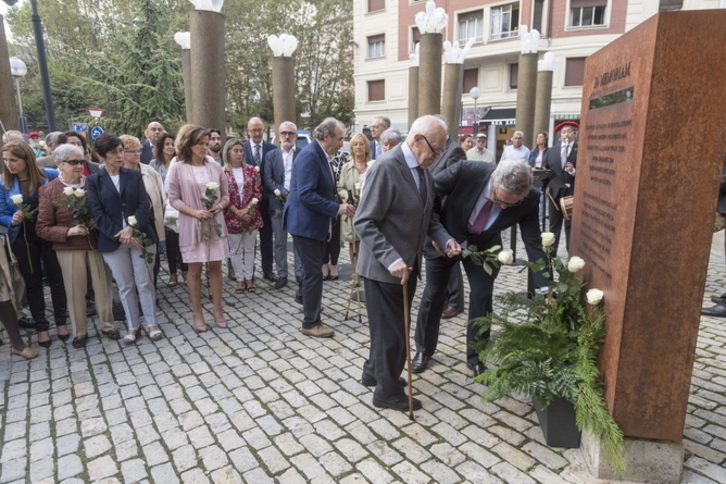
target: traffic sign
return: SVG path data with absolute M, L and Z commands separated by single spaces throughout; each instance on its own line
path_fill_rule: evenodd
M 78 132 L 88 133 L 88 124 L 84 123 L 72 123 L 72 125 L 73 131 Z
M 94 140 L 104 133 L 104 130 L 100 127 L 97 126 L 97 127 L 92 128 L 91 132 L 91 136 Z

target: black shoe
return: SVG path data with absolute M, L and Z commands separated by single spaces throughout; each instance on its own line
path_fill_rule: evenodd
M 19 317 L 18 324 L 19 326 L 25 329 L 30 329 L 35 330 L 36 328 L 36 323 L 31 317 L 27 316 L 24 317 L 20 318 Z
M 726 317 L 726 306 L 720 305 L 722 304 L 718 304 L 710 308 L 702 308 L 701 313 L 703 315 L 719 317 Z
M 378 397 L 374 392 L 373 401 L 373 405 L 377 408 L 387 408 L 405 412 L 409 411 L 409 403 L 407 395 L 403 394 L 389 398 Z M 413 410 L 420 410 L 422 407 L 421 401 L 413 397 Z
M 64 335 L 60 334 L 57 335 L 58 339 L 64 342 L 68 340 L 70 337 L 70 333 L 68 333 Z
M 86 310 L 86 316 L 89 317 L 95 316 L 97 313 L 97 311 L 95 305 L 92 305 L 88 304 Z
M 88 334 L 87 334 L 83 336 L 76 336 L 72 342 L 72 346 L 77 349 L 78 349 L 82 348 L 86 346 L 86 342 L 88 338 Z
M 475 377 L 486 371 L 487 367 L 484 363 L 478 362 L 474 363 L 468 362 L 467 364 L 467 368 L 471 371 L 473 372 L 473 376 Z
M 726 297 L 723 297 L 726 295 L 721 295 L 723 296 L 716 297 L 712 297 L 711 300 L 714 303 L 719 305 L 726 306 Z
M 114 329 L 110 330 L 102 330 L 102 334 L 109 338 L 107 339 L 114 340 L 119 340 L 121 337 L 120 332 L 117 330 Z
M 427 367 L 427 363 L 431 356 L 426 355 L 422 352 L 417 352 L 412 362 L 412 373 L 421 373 L 425 371 Z
M 274 273 L 270 272 L 264 272 L 263 274 L 263 278 L 271 282 L 275 282 L 277 280 L 277 276 Z
M 374 377 L 368 376 L 370 375 L 363 374 L 361 380 L 361 384 L 367 387 L 373 387 L 377 386 L 377 382 Z M 405 387 L 407 384 L 405 379 L 401 377 L 399 377 L 398 382 L 400 386 Z
M 41 342 L 42 341 L 38 341 L 38 344 L 43 347 L 46 348 L 50 348 L 50 347 L 52 344 L 52 339 L 49 339 L 49 340 Z
M 280 289 L 287 285 L 288 280 L 287 277 L 280 277 L 276 280 L 274 285 L 275 289 Z
M 298 287 L 295 294 L 295 300 L 297 303 L 302 305 L 303 303 L 302 293 L 301 288 Z

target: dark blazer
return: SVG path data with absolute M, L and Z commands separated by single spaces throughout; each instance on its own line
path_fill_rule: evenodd
M 575 177 L 565 171 L 560 159 L 561 155 L 561 145 L 558 145 L 550 150 L 550 155 L 548 158 L 546 167 L 552 170 L 560 179 L 565 184 L 569 184 L 569 187 L 555 188 L 551 188 L 550 192 L 553 198 L 556 200 L 562 197 L 574 195 Z M 566 160 L 571 163 L 576 167 L 578 144 L 579 142 L 575 141 Z
M 372 160 L 376 158 L 376 141 L 373 139 L 371 139 L 369 143 L 370 143 L 371 157 Z
M 424 241 L 427 234 L 441 246 L 445 247 L 450 238 L 442 226 L 433 210 L 434 199 L 433 182 L 428 170 L 424 170 L 428 191 L 428 199 L 423 204 L 411 170 L 406 163 L 405 156 L 401 145 L 393 149 L 384 153 L 367 171 L 362 195 L 354 219 L 354 227 L 361 240 L 358 273 L 365 278 L 389 284 L 400 284 L 400 280 L 390 274 L 388 267 L 401 257 L 410 267 L 420 267 Z
M 502 244 L 500 232 L 516 224 L 519 224 L 529 261 L 535 262 L 546 257 L 541 248 L 541 234 L 538 217 L 539 203 L 539 194 L 536 189 L 532 188 L 519 206 L 503 209 L 491 227 L 478 234 L 470 234 L 468 230 L 468 221 L 481 194 L 487 185 L 496 166 L 492 164 L 475 161 L 463 161 L 453 165 L 436 175 L 434 179 L 437 197 L 446 197 L 441 207 L 440 220 L 447 232 L 460 243 L 467 242 L 481 250 Z M 540 274 L 535 274 L 535 284 L 539 287 L 547 286 L 547 279 Z
M 263 140 L 262 143 L 262 152 L 260 158 L 260 168 L 259 173 L 262 181 L 264 179 L 265 159 L 267 154 L 277 148 L 277 146 L 273 144 Z M 255 161 L 251 142 L 252 141 L 248 140 L 244 142 L 245 158 L 245 163 L 253 166 L 257 166 L 257 163 Z M 266 193 L 266 190 L 263 182 L 263 193 Z
M 140 162 L 148 165 L 153 158 L 153 147 L 148 139 L 141 142 L 142 148 L 141 158 Z
M 283 225 L 286 231 L 292 235 L 323 241 L 327 239 L 332 219 L 336 218 L 340 205 L 334 202 L 336 191 L 336 183 L 326 155 L 318 141 L 314 140 L 300 152 L 293 166 L 289 197 L 283 211 Z
M 158 241 L 153 224 L 150 220 L 150 200 L 145 188 L 140 171 L 127 169 L 122 167 L 120 171 L 120 191 L 117 190 L 110 176 L 104 168 L 86 179 L 87 194 L 92 214 L 99 231 L 98 252 L 112 252 L 118 249 L 121 245 L 115 235 L 124 228 L 122 221 L 134 214 L 140 228 L 154 243 Z
M 284 188 L 285 169 L 283 159 L 283 152 L 282 148 L 277 148 L 268 153 L 265 157 L 265 168 L 263 184 L 270 195 L 269 200 L 269 210 L 270 214 L 274 214 L 276 210 L 282 210 L 285 205 L 277 199 L 274 193 L 275 189 L 279 189 L 283 197 L 288 194 L 288 190 Z M 298 156 L 299 151 L 293 146 L 293 165 Z

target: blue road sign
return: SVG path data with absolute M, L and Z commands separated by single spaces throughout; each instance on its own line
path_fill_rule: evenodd
M 104 130 L 100 127 L 94 127 L 91 131 L 91 136 L 94 140 L 104 133 Z

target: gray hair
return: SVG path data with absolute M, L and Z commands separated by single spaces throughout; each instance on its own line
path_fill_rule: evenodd
M 17 130 L 9 130 L 2 134 L 2 143 L 6 143 L 10 141 L 10 136 L 13 135 L 22 137 L 22 139 L 27 143 L 28 139 L 26 135 L 21 132 Z
M 298 130 L 296 124 L 290 121 L 284 121 L 279 125 L 280 131 L 283 126 L 291 126 L 293 130 L 293 131 L 297 132 Z
M 397 144 L 400 144 L 402 140 L 402 136 L 400 131 L 395 128 L 389 128 L 383 132 L 380 136 L 380 142 L 383 143 L 387 141 L 393 141 Z
M 71 155 L 78 155 L 82 158 L 85 158 L 84 154 L 82 149 L 74 145 L 70 144 L 62 144 L 57 147 L 53 150 L 52 157 L 53 161 L 67 161 Z
M 48 147 L 55 146 L 57 141 L 58 136 L 63 133 L 60 131 L 55 131 L 48 133 L 45 138 L 45 142 Z
M 390 128 L 391 124 L 390 118 L 389 118 L 385 116 L 377 116 L 373 118 L 373 121 L 379 120 L 387 129 Z
M 532 178 L 531 169 L 528 164 L 520 160 L 510 160 L 501 161 L 493 173 L 492 178 L 492 184 L 494 188 L 500 188 L 512 196 L 522 198 L 526 196 L 532 184 Z
M 513 136 L 520 135 L 523 137 L 524 137 L 524 133 L 521 131 L 515 131 L 513 134 Z
M 438 127 L 443 128 L 445 132 L 449 129 L 447 123 L 438 117 L 431 115 L 425 115 L 416 119 L 411 126 L 407 139 L 413 140 L 413 135 L 420 134 L 425 136 L 430 135 L 435 128 Z
M 319 140 L 323 140 L 326 134 L 330 137 L 335 137 L 336 133 L 336 128 L 340 128 L 345 133 L 345 127 L 342 122 L 333 117 L 328 117 L 323 120 L 313 131 L 313 138 Z

